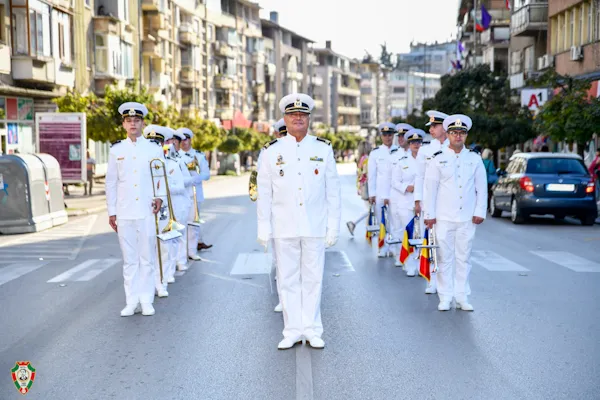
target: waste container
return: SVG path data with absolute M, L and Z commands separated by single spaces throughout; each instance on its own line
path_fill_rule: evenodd
M 68 218 L 62 196 L 62 184 L 59 164 L 52 156 L 37 154 L 0 155 L 0 233 L 5 234 L 27 233 L 44 230 L 67 222 Z M 59 184 L 59 191 L 53 188 Z

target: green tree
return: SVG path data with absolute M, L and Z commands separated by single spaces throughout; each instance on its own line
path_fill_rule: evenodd
M 598 130 L 600 115 L 600 99 L 588 94 L 592 83 L 588 80 L 580 80 L 558 74 L 554 71 L 548 71 L 536 80 L 528 82 L 535 87 L 541 87 L 558 88 L 554 96 L 543 105 L 535 119 L 534 126 L 536 132 L 542 135 L 548 135 L 555 141 L 565 141 L 569 143 L 576 143 L 581 157 L 586 144 Z

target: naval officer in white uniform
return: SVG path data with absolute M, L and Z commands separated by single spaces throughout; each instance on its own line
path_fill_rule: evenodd
M 382 144 L 374 148 L 370 153 L 368 159 L 368 177 L 367 181 L 369 196 L 369 202 L 375 205 L 375 217 L 377 226 L 381 222 L 382 208 L 385 205 L 389 205 L 390 179 L 390 170 L 392 155 L 392 151 L 397 148 L 392 143 L 396 130 L 395 125 L 389 122 L 379 123 L 378 130 L 382 139 Z M 386 242 L 378 251 L 378 257 L 387 257 L 389 250 L 389 246 Z M 379 236 L 376 232 L 372 237 L 372 246 L 378 246 Z
M 447 134 L 443 126 L 443 120 L 449 116 L 446 114 L 435 110 L 431 110 L 426 112 L 430 119 L 426 126 L 428 126 L 432 139 L 430 143 L 422 146 L 419 150 L 417 157 L 417 174 L 415 180 L 414 201 L 415 199 L 415 213 L 419 215 L 428 207 L 424 200 L 423 195 L 424 179 L 427 167 L 432 158 L 434 153 L 438 151 L 443 147 L 447 147 L 448 143 Z M 436 274 L 431 272 L 429 281 L 426 288 L 425 293 L 434 295 L 437 291 Z
M 262 152 L 257 181 L 257 192 L 258 242 L 266 247 L 270 239 L 274 238 L 274 249 L 277 259 L 277 274 L 284 319 L 283 340 L 278 344 L 278 349 L 288 349 L 303 338 L 314 348 L 324 348 L 320 306 L 326 246 L 332 246 L 337 242 L 341 215 L 340 183 L 332 147 L 328 141 L 308 134 L 310 115 L 315 103 L 310 96 L 299 92 L 284 97 L 279 104 L 287 129 L 287 135 L 266 145 Z
M 482 159 L 477 152 L 465 148 L 465 139 L 472 126 L 472 120 L 467 116 L 458 114 L 447 117 L 443 123 L 444 129 L 448 131 L 450 144 L 434 154 L 426 172 L 424 195 L 426 200 L 425 223 L 430 227 L 435 225 L 436 236 L 439 246 L 438 259 L 437 288 L 439 299 L 438 311 L 448 311 L 454 298 L 458 309 L 472 312 L 473 308 L 467 297 L 470 293 L 469 276 L 471 268 L 471 253 L 476 227 L 485 220 L 487 205 L 487 177 Z
M 144 105 L 133 102 L 126 102 L 119 107 L 119 112 L 123 117 L 123 126 L 127 133 L 127 138 L 113 143 L 110 149 L 106 178 L 106 199 L 110 225 L 118 234 L 120 246 L 124 260 L 123 271 L 126 306 L 121 312 L 121 316 L 130 316 L 137 312 L 139 304 L 143 315 L 154 315 L 155 267 L 156 237 L 155 216 L 163 203 L 159 196 L 164 195 L 164 181 L 158 189 L 154 198 L 153 185 L 150 173 L 150 161 L 155 158 L 164 159 L 162 149 L 143 137 L 144 119 L 148 112 Z

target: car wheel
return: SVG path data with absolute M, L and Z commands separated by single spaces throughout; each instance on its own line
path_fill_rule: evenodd
M 519 208 L 517 200 L 513 197 L 511 204 L 511 221 L 515 224 L 521 224 L 526 221 L 525 220 Z
M 595 224 L 596 216 L 597 215 L 592 214 L 588 214 L 580 218 L 581 220 L 582 225 L 587 226 L 592 226 Z
M 497 218 L 502 216 L 502 210 L 501 210 L 496 207 L 495 196 L 492 195 L 492 197 L 490 203 L 490 212 L 492 217 Z

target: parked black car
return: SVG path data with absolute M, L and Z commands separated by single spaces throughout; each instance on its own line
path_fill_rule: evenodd
M 580 219 L 583 225 L 593 225 L 598 213 L 596 199 L 594 178 L 590 176 L 580 156 L 575 154 L 549 153 L 517 153 L 510 158 L 506 171 L 498 169 L 498 181 L 492 186 L 492 197 L 490 203 L 490 211 L 493 217 L 500 217 L 503 211 L 510 211 L 512 222 L 516 224 L 525 222 L 530 215 L 554 215 L 558 220 L 568 216 L 573 216 Z

